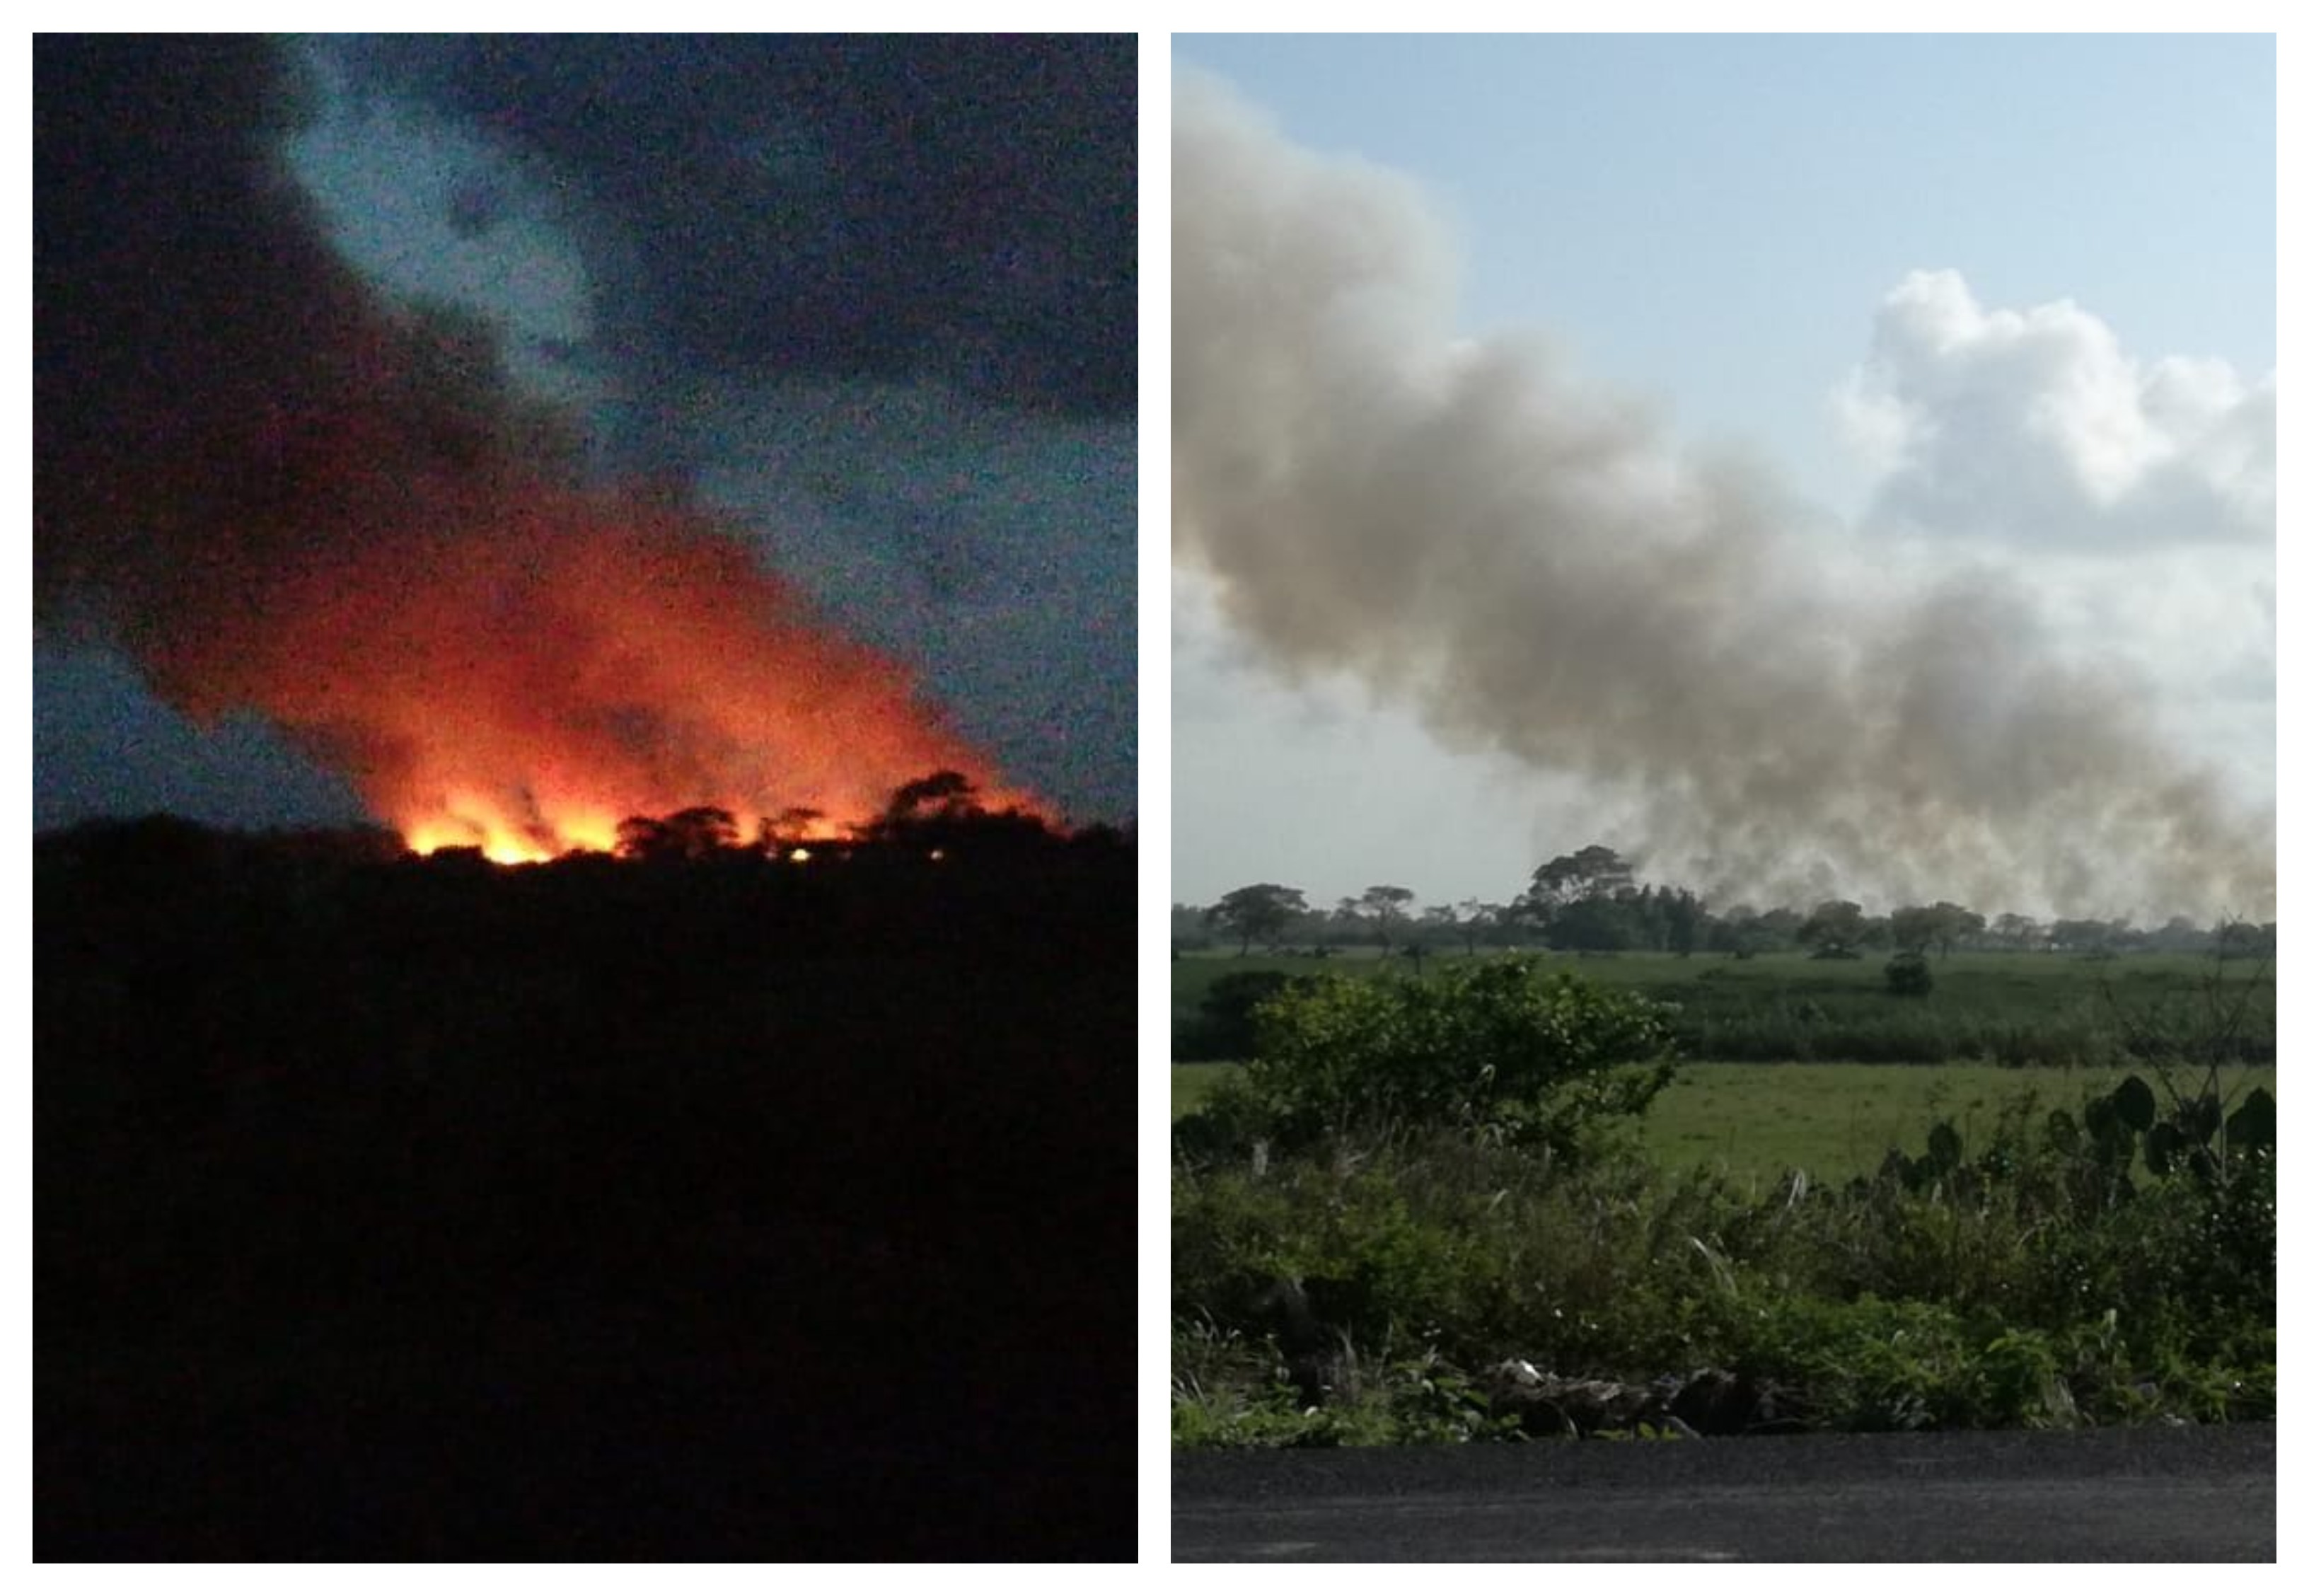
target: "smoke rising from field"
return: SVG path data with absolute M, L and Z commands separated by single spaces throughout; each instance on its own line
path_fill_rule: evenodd
M 508 858 L 610 842 L 621 818 L 713 803 L 748 821 L 805 807 L 843 823 L 870 819 L 898 786 L 940 768 L 964 772 L 993 803 L 1027 802 L 918 699 L 906 669 L 836 631 L 787 584 L 755 566 L 731 530 L 653 490 L 584 486 L 575 422 L 513 390 L 487 325 L 386 301 L 333 253 L 282 161 L 282 142 L 308 109 L 281 54 L 261 39 L 50 39 L 39 52 L 36 135 L 36 608 L 42 625 L 92 630 L 125 648 L 159 695 L 200 720 L 254 708 L 355 784 L 366 804 L 419 846 L 470 842 Z
M 1578 386 L 1536 341 L 1455 339 L 1450 251 L 1418 193 L 1396 175 L 1294 148 L 1222 84 L 1181 72 L 1173 95 L 1173 558 L 1207 580 L 1224 620 L 1288 679 L 1341 672 L 1414 704 L 1442 742 L 1581 776 L 1628 817 L 1627 837 L 1715 893 L 1960 895 L 1981 906 L 2040 903 L 2059 911 L 2274 912 L 2269 818 L 2235 811 L 2215 774 L 2175 759 L 2138 687 L 2063 660 L 2046 644 L 2026 596 L 1980 570 L 1944 571 L 1928 587 L 1872 591 L 1822 568 L 1863 561 L 1822 544 L 1766 473 L 1738 463 L 1680 455 L 1640 408 Z

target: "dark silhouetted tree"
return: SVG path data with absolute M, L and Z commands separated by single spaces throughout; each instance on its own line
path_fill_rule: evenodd
M 1921 906 L 1904 906 L 1892 911 L 1889 918 L 1890 935 L 1893 947 L 1900 953 L 1922 951 L 1933 940 L 1937 930 L 1937 916 L 1933 910 Z
M 895 792 L 884 814 L 884 824 L 895 829 L 930 819 L 952 819 L 981 811 L 974 785 L 963 774 L 947 769 L 905 784 Z
M 1981 933 L 1986 926 L 1983 915 L 1956 904 L 1943 900 L 1931 906 L 1931 938 L 1943 961 L 1954 945 Z
M 2042 936 L 2041 927 L 2032 916 L 2008 912 L 1998 915 L 1993 926 L 1993 934 L 2001 945 L 2009 949 L 2026 949 L 2034 947 Z
M 1424 909 L 1419 917 L 1418 928 L 1423 938 L 1435 940 L 1446 944 L 1460 940 L 1460 912 L 1456 906 L 1449 905 L 1435 905 Z
M 1632 867 L 1614 851 L 1601 845 L 1590 845 L 1576 853 L 1555 857 L 1535 871 L 1527 897 L 1535 905 L 1551 907 L 1598 898 L 1608 898 L 1634 885 Z
M 1405 913 L 1416 896 L 1411 889 L 1391 885 L 1374 885 L 1366 889 L 1356 902 L 1366 910 L 1378 932 L 1382 949 L 1392 951 L 1392 927 Z
M 823 811 L 805 806 L 789 806 L 774 817 L 764 817 L 757 821 L 754 846 L 757 851 L 765 854 L 780 853 L 809 840 L 826 817 Z
M 1470 898 L 1459 903 L 1457 928 L 1471 958 L 1477 953 L 1480 941 L 1507 921 L 1509 913 L 1506 906 Z
M 1238 957 L 1246 956 L 1253 940 L 1272 945 L 1297 919 L 1308 912 L 1302 891 L 1270 883 L 1261 883 L 1232 890 L 1205 912 L 1206 923 L 1241 939 Z
M 1867 920 L 1860 905 L 1847 900 L 1829 900 L 1818 905 L 1795 935 L 1799 942 L 1811 948 L 1814 958 L 1846 958 L 1855 957 L 1867 931 Z
M 733 813 L 719 807 L 697 806 L 662 818 L 637 816 L 621 821 L 618 828 L 618 852 L 621 856 L 640 861 L 699 861 L 738 847 L 739 828 Z

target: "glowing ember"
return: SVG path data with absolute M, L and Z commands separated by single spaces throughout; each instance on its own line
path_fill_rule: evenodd
M 168 642 L 152 662 L 160 679 L 196 713 L 253 704 L 352 777 L 366 802 L 419 852 L 468 846 L 506 863 L 616 846 L 620 820 L 711 805 L 735 815 L 742 839 L 769 820 L 786 837 L 833 837 L 879 815 L 897 788 L 937 770 L 963 772 L 988 808 L 1035 809 L 917 699 L 903 666 L 827 629 L 799 597 L 693 513 L 506 476 L 385 481 L 353 466 L 341 473 L 333 507 L 359 534 L 330 539 L 325 556 L 266 574 L 263 628 L 223 629 Z

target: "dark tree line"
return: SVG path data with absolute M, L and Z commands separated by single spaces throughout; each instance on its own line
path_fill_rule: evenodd
M 1470 898 L 1414 911 L 1418 894 L 1402 886 L 1376 886 L 1327 910 L 1310 906 L 1301 890 L 1270 882 L 1238 889 L 1208 906 L 1174 905 L 1171 923 L 1173 949 L 1194 949 L 1225 941 L 1245 956 L 1255 947 L 1321 953 L 1359 946 L 1417 956 L 1435 950 L 1542 948 L 1594 953 L 1629 951 L 1746 956 L 1800 950 L 1824 958 L 1858 958 L 1870 951 L 1946 957 L 1955 950 L 2039 950 L 2103 956 L 2149 950 L 2256 957 L 2274 952 L 2275 924 L 2228 920 L 2209 928 L 2179 915 L 2153 929 L 2119 921 L 2067 918 L 2045 922 L 2010 912 L 1993 917 L 1944 900 L 1873 914 L 1849 899 L 1760 909 L 1743 903 L 1718 910 L 1683 887 L 1642 881 L 1630 860 L 1603 845 L 1592 845 L 1539 865 L 1523 889 L 1503 902 Z

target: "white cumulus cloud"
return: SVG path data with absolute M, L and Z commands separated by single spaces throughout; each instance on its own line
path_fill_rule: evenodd
M 1880 470 L 1871 518 L 1894 529 L 2079 549 L 2134 550 L 2148 544 L 2270 540 L 2274 525 L 2275 373 L 2250 382 L 2222 360 L 2173 356 L 2147 362 L 2126 351 L 2107 323 L 2068 299 L 2021 310 L 1985 308 L 1957 271 L 1914 271 L 1889 294 L 1878 310 L 1871 354 L 1838 391 L 1837 407 L 1848 440 Z

